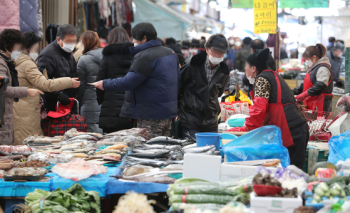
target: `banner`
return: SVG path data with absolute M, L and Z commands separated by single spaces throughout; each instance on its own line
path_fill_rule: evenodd
M 254 33 L 256 34 L 267 33 L 274 34 L 276 33 L 277 25 L 277 13 L 275 0 L 254 0 Z

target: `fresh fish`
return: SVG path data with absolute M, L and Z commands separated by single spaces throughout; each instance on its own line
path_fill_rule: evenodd
M 197 147 L 197 143 L 193 143 L 195 144 L 188 145 L 182 148 L 183 150 L 191 148 L 193 148 Z
M 163 145 L 167 144 L 172 145 L 181 145 L 186 142 L 188 141 L 186 140 L 180 140 L 174 139 L 167 137 L 163 136 L 159 136 L 159 137 L 154 138 L 150 140 L 145 144 L 147 144 L 151 145 L 152 144 L 158 144 Z
M 147 154 L 154 153 L 164 152 L 168 152 L 171 150 L 163 149 L 153 149 L 145 150 L 139 149 L 136 149 L 132 150 L 132 152 L 139 153 L 147 153 L 145 154 L 149 153 Z
M 214 153 L 212 154 L 217 155 L 221 155 L 220 151 L 214 151 Z
M 139 182 L 148 182 L 159 183 L 168 184 L 172 184 L 174 183 L 176 179 L 168 177 L 167 175 L 156 175 L 154 176 L 146 176 L 130 177 L 120 176 L 116 176 L 116 178 L 121 179 L 134 181 Z
M 125 164 L 126 167 L 128 167 L 136 165 L 141 165 L 155 167 L 160 167 L 165 165 L 166 164 L 162 164 L 150 162 L 136 162 L 126 161 Z
M 206 152 L 206 154 L 211 155 L 213 155 L 216 149 L 216 147 L 214 147 L 212 148 Z
M 95 136 L 86 134 L 87 135 L 79 135 L 71 138 L 66 141 L 82 140 L 91 140 L 96 141 L 100 140 L 96 137 Z
M 141 158 L 161 158 L 169 154 L 171 152 L 168 150 L 164 152 L 148 153 L 133 153 L 127 155 L 129 156 Z
M 180 160 L 176 161 L 167 161 L 168 164 L 183 164 L 184 162 L 184 160 Z
M 186 153 L 203 153 L 208 151 L 212 149 L 214 149 L 212 148 L 216 146 L 214 145 L 209 145 L 211 146 L 206 146 L 202 147 L 190 148 L 183 151 Z
M 144 144 L 143 147 L 139 148 L 142 149 L 165 149 L 170 150 L 181 149 L 181 146 L 179 145 L 172 145 L 168 146 L 164 145 L 155 145 L 157 144 L 152 145 Z

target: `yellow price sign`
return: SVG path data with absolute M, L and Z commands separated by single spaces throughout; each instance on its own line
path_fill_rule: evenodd
M 276 4 L 275 0 L 254 0 L 254 33 L 256 34 L 267 33 L 274 34 L 276 33 L 277 25 L 277 17 Z

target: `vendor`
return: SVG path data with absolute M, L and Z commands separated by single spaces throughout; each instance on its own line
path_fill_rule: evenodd
M 316 44 L 316 46 L 311 46 L 307 47 L 303 55 L 306 61 L 308 68 L 307 73 L 305 76 L 303 87 L 303 92 L 296 97 L 297 101 L 303 101 L 307 109 L 313 110 L 317 107 L 318 112 L 323 111 L 332 112 L 332 97 L 333 85 L 332 81 L 333 77 L 333 73 L 331 68 L 331 64 L 329 59 L 326 55 L 326 48 L 321 44 Z
M 266 125 L 275 125 L 281 129 L 282 135 L 283 145 L 288 148 L 291 164 L 303 169 L 306 152 L 306 148 L 309 136 L 308 127 L 304 115 L 296 103 L 293 93 L 287 84 L 276 71 L 269 70 L 267 67 L 267 63 L 269 56 L 269 49 L 267 48 L 261 50 L 255 50 L 247 59 L 245 69 L 247 77 L 250 83 L 254 85 L 254 89 L 250 94 L 253 100 L 254 104 L 249 111 L 250 117 L 246 118 L 244 126 L 231 129 L 228 131 L 250 131 Z

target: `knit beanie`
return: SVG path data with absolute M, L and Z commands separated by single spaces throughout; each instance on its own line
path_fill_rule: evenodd
M 264 48 L 266 49 L 261 49 L 255 50 L 251 55 L 250 54 L 246 60 L 251 66 L 256 66 L 258 70 L 262 71 L 268 68 L 267 63 L 267 62 L 269 58 L 270 50 L 269 48 Z

